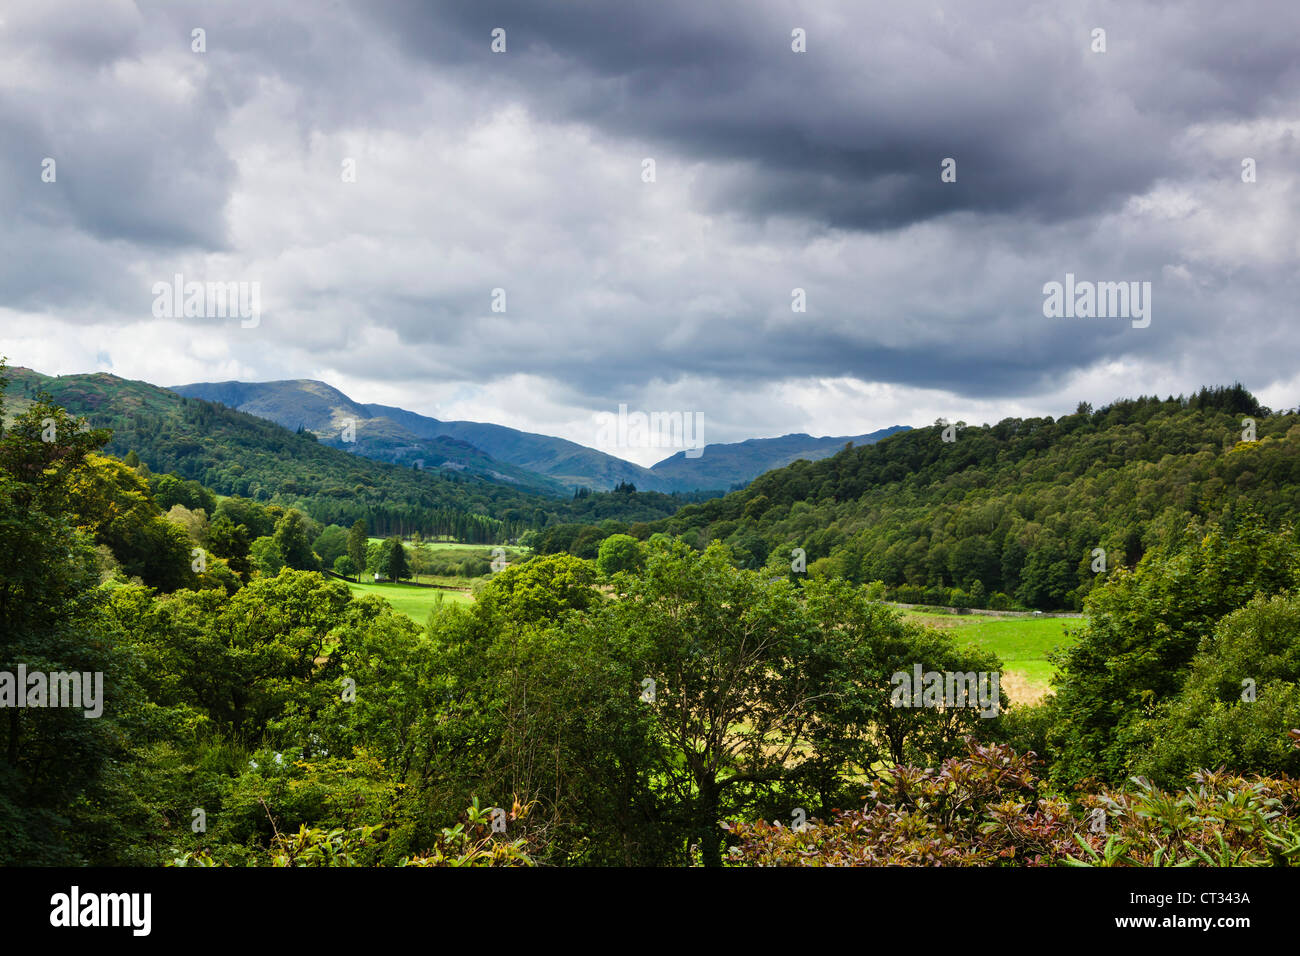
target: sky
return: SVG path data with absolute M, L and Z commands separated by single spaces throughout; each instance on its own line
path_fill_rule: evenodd
M 166 386 L 201 381 L 323 379 L 358 401 L 396 405 L 439 418 L 489 421 L 597 446 L 599 415 L 628 409 L 699 415 L 706 442 L 790 434 L 857 435 L 883 427 L 1071 413 L 1077 405 L 1241 381 L 1274 409 L 1299 404 L 1300 11 L 1294 0 L 1147 2 L 658 0 L 251 2 L 0 0 L 0 356 L 51 375 L 103 371 Z M 1045 314 L 1046 285 L 1134 282 L 1149 290 L 1149 320 Z M 238 283 L 246 310 L 216 301 L 204 283 Z M 603 448 L 648 466 L 663 448 Z M 185 315 L 186 283 L 200 283 L 199 315 Z M 182 302 L 165 293 L 181 275 Z

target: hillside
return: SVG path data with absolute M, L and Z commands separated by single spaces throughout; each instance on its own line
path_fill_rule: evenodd
M 11 414 L 19 411 L 41 390 L 74 415 L 85 415 L 93 427 L 109 427 L 114 434 L 106 450 L 120 457 L 133 450 L 153 472 L 171 472 L 198 481 L 220 495 L 236 495 L 297 508 L 323 523 L 348 525 L 364 517 L 376 535 L 417 530 L 479 541 L 497 540 L 556 520 L 595 515 L 611 508 L 628 520 L 647 520 L 671 514 L 682 502 L 660 495 L 610 496 L 610 502 L 574 501 L 532 493 L 513 482 L 467 473 L 454 462 L 442 468 L 435 455 L 426 456 L 424 470 L 396 466 L 345 452 L 260 417 L 104 373 L 50 377 L 26 368 L 10 368 L 6 396 Z
M 295 429 L 301 427 L 315 432 L 322 442 L 380 460 L 406 463 L 426 453 L 427 443 L 437 443 L 436 452 L 488 475 L 551 487 L 611 489 L 624 482 L 643 490 L 667 492 L 720 491 L 750 481 L 761 473 L 802 458 L 816 461 L 841 449 L 848 442 L 865 445 L 904 428 L 899 426 L 860 436 L 814 438 L 804 434 L 706 445 L 701 457 L 687 458 L 681 451 L 648 468 L 570 441 L 489 423 L 439 420 L 397 407 L 358 403 L 326 383 L 308 380 L 258 383 L 198 383 L 172 387 L 175 393 L 224 404 Z M 356 422 L 355 442 L 345 444 L 339 435 L 348 420 Z
M 960 427 L 949 443 L 938 426 L 896 434 L 870 446 L 852 448 L 817 462 L 800 461 L 761 476 L 742 491 L 685 508 L 648 529 L 680 534 L 701 548 L 714 538 L 727 542 L 743 565 L 757 568 L 770 560 L 790 566 L 792 548 L 805 549 L 808 574 L 829 574 L 860 583 L 883 581 L 889 596 L 901 601 L 1075 609 L 1100 578 L 1121 566 L 1133 567 L 1149 548 L 1171 541 L 1189 525 L 1254 509 L 1273 526 L 1291 519 L 1300 509 L 1300 417 L 1294 412 L 1270 414 L 1244 388 L 1203 389 L 1193 397 L 1128 399 L 1094 411 L 1086 406 L 1063 418 L 1006 419 L 994 425 Z M 1243 417 L 1255 419 L 1256 441 L 1243 441 Z M 580 540 L 589 551 L 599 541 L 574 533 L 554 541 Z M 1097 547 L 1105 550 L 1106 571 L 1094 571 Z
M 183 384 L 170 389 L 178 394 L 218 402 L 291 428 L 303 427 L 316 433 L 323 443 L 385 461 L 409 462 L 433 448 L 459 462 L 496 462 L 500 472 L 549 487 L 555 494 L 581 486 L 606 489 L 627 481 L 647 490 L 670 490 L 655 480 L 648 469 L 566 440 L 526 432 L 489 423 L 445 422 L 399 408 L 358 403 L 326 383 L 308 380 L 255 383 L 231 382 Z M 348 420 L 355 421 L 355 442 L 343 443 L 340 433 Z
M 294 430 L 301 429 L 313 432 L 320 443 L 365 457 L 409 467 L 436 468 L 459 471 L 514 485 L 528 492 L 567 497 L 568 490 L 562 482 L 508 462 L 497 460 L 469 442 L 451 434 L 416 434 L 387 417 L 377 416 L 326 383 L 304 380 L 291 382 L 267 383 L 265 388 L 250 389 L 238 382 L 185 386 L 169 390 L 188 397 L 217 402 Z

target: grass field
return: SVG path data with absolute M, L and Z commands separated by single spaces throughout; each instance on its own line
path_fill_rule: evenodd
M 477 553 L 484 557 L 491 557 L 493 549 L 498 547 L 503 548 L 507 557 L 512 558 L 525 553 L 525 549 L 509 545 L 476 544 L 426 540 L 422 545 L 426 550 L 435 555 L 442 552 Z M 374 537 L 368 537 L 368 543 L 381 544 L 387 539 Z M 412 546 L 407 541 L 407 547 Z
M 1006 675 L 1003 682 L 1013 701 L 1029 702 L 1041 699 L 1050 688 L 1049 681 L 1055 668 L 1046 658 L 1054 648 L 1068 646 L 1075 641 L 1074 633 L 1085 623 L 1081 618 L 1000 617 L 985 615 L 959 615 L 903 610 L 907 619 L 949 632 L 958 642 L 975 644 L 996 653 L 1002 661 Z
M 426 623 L 430 611 L 446 603 L 470 604 L 474 599 L 468 591 L 453 591 L 404 583 L 359 583 L 347 581 L 349 588 L 356 594 L 375 594 L 386 600 L 395 610 L 408 616 L 422 626 Z

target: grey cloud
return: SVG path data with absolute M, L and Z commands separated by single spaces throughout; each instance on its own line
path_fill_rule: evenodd
M 518 372 L 544 377 L 554 394 L 598 407 L 690 380 L 706 391 L 700 401 L 734 409 L 725 392 L 841 375 L 981 398 L 1053 396 L 1067 376 L 1112 360 L 1176 369 L 1190 388 L 1211 381 L 1272 382 L 1293 374 L 1295 257 L 1223 256 L 1200 223 L 1210 219 L 1249 232 L 1224 190 L 1238 188 L 1237 157 L 1187 139 L 1201 124 L 1297 121 L 1300 6 L 1290 2 L 1096 3 L 1084 12 L 1041 1 L 948 6 L 750 2 L 426 2 L 209 4 L 154 1 L 110 4 L 99 20 L 84 3 L 31 7 L 0 30 L 0 53 L 22 52 L 40 83 L 0 92 L 0 202 L 8 227 L 0 242 L 0 307 L 49 311 L 69 323 L 147 318 L 147 278 L 168 278 L 178 259 L 227 252 L 236 269 L 264 268 L 268 313 L 260 330 L 230 330 L 230 354 L 268 379 L 333 367 L 357 380 L 486 382 Z M 1041 285 L 1071 271 L 1086 279 L 1151 279 L 1157 298 L 1152 328 L 1043 318 Z M 434 166 L 438 149 L 460 151 L 488 119 L 517 104 L 546 135 L 543 158 L 500 156 L 501 189 L 472 164 Z M 641 222 L 638 199 L 583 178 L 593 154 L 625 153 L 630 191 L 642 156 L 653 155 L 681 219 L 708 219 L 711 239 L 693 239 L 664 218 Z M 363 251 L 344 255 L 328 247 L 359 229 L 353 211 L 334 199 L 338 164 L 334 136 L 367 151 L 365 199 L 381 211 Z M 1284 134 L 1250 146 L 1283 217 L 1295 217 L 1295 142 Z M 187 53 L 193 25 L 209 32 L 192 95 L 129 81 L 130 72 Z M 1121 213 L 1127 203 L 1166 183 L 1207 204 L 1184 223 Z M 268 224 L 288 223 L 283 241 L 231 231 L 231 208 L 262 202 Z M 251 178 L 279 161 L 332 182 L 291 180 L 270 194 Z M 510 313 L 493 317 L 487 295 L 497 284 L 509 288 Z M 808 289 L 809 313 L 792 316 L 788 296 L 795 285 Z M 59 159 L 58 186 L 39 182 L 42 156 Z M 789 52 L 790 27 L 808 29 L 809 54 Z M 1108 53 L 1087 52 L 1093 25 L 1108 29 Z M 490 30 L 507 28 L 510 53 L 489 53 Z M 940 183 L 939 160 L 957 158 L 958 183 Z M 372 171 L 392 157 L 403 160 L 387 181 Z M 424 174 L 415 143 L 420 145 L 443 180 Z M 642 253 L 636 236 L 663 231 Z

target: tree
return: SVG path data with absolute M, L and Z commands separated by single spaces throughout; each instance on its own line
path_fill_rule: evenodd
M 265 576 L 273 577 L 279 574 L 280 570 L 286 566 L 283 555 L 274 539 L 268 535 L 254 540 L 250 547 L 250 559 L 254 567 Z
M 353 563 L 360 571 L 368 568 L 367 556 L 368 536 L 367 525 L 365 519 L 358 519 L 352 526 L 348 534 L 347 553 Z
M 368 542 L 366 548 L 364 570 L 366 573 L 373 574 L 383 573 L 382 560 L 384 552 L 384 548 L 382 544 L 378 542 Z
M 65 865 L 79 862 L 73 842 L 82 819 L 78 814 L 102 783 L 104 769 L 121 756 L 117 749 L 119 708 L 111 703 L 122 660 L 113 637 L 98 614 L 102 599 L 95 551 L 88 534 L 77 529 L 71 514 L 77 483 L 84 486 L 86 473 L 104 473 L 88 463 L 91 455 L 109 441 L 106 430 L 81 430 L 81 424 L 42 395 L 6 429 L 3 393 L 8 381 L 0 361 L 0 670 L 13 675 L 21 662 L 32 672 L 102 673 L 100 719 L 85 719 L 84 710 L 65 707 L 7 707 L 0 716 L 0 865 Z
M 348 530 L 338 525 L 332 524 L 323 529 L 312 544 L 312 549 L 319 558 L 323 566 L 332 567 L 338 557 L 348 553 L 349 535 Z
M 1054 759 L 1053 776 L 1072 783 L 1092 775 L 1116 783 L 1128 776 L 1133 755 L 1126 740 L 1129 727 L 1180 692 L 1201 642 L 1210 638 L 1221 618 L 1259 596 L 1277 594 L 1300 586 L 1300 547 L 1291 531 L 1269 532 L 1258 515 L 1246 512 L 1225 526 L 1208 529 L 1189 527 L 1181 545 L 1149 550 L 1133 573 L 1121 568 L 1107 574 L 1105 582 L 1090 593 L 1086 603 L 1088 623 L 1080 638 L 1062 657 L 1049 741 Z
M 622 652 L 625 645 L 606 631 L 604 620 L 589 614 L 604 603 L 592 565 L 567 554 L 556 554 L 509 566 L 486 583 L 471 608 L 452 607 L 430 622 L 432 645 L 443 650 L 428 672 L 440 684 L 433 709 L 417 700 L 412 705 L 424 723 L 412 737 L 418 766 L 436 766 L 436 794 L 446 812 L 453 811 L 461 793 L 516 793 L 521 801 L 539 803 L 532 816 L 544 829 L 553 861 L 570 864 L 660 865 L 685 860 L 685 844 L 676 819 L 669 823 L 660 800 L 647 786 L 655 744 L 650 734 L 649 711 L 638 699 L 643 672 Z M 410 694 L 410 668 L 395 666 L 392 680 L 405 696 Z
M 714 543 L 702 555 L 677 542 L 649 553 L 644 576 L 623 578 L 625 592 L 604 607 L 603 629 L 624 644 L 636 671 L 655 681 L 653 699 L 646 702 L 662 751 L 653 769 L 689 823 L 690 838 L 699 845 L 706 865 L 721 865 L 722 834 L 717 822 L 758 798 L 771 797 L 784 779 L 798 772 L 812 714 L 813 688 L 809 685 L 804 664 L 812 638 L 794 586 L 786 582 L 769 585 L 761 574 L 733 569 L 726 548 Z
M 184 529 L 190 537 L 193 543 L 206 548 L 209 543 L 210 526 L 206 515 L 202 509 L 192 510 L 180 504 L 172 506 L 165 516 L 168 521 Z
M 209 547 L 212 553 L 226 560 L 230 568 L 246 580 L 251 568 L 249 560 L 250 541 L 248 528 L 244 524 L 235 525 L 227 513 L 221 513 L 210 523 L 208 531 Z
M 645 565 L 640 542 L 635 538 L 626 534 L 612 534 L 601 543 L 596 561 L 597 569 L 603 574 L 607 576 L 620 572 L 629 572 L 638 570 Z
M 1195 771 L 1227 765 L 1240 774 L 1300 776 L 1300 751 L 1288 740 L 1288 731 L 1300 724 L 1300 596 L 1286 595 L 1258 596 L 1245 607 L 1221 619 L 1191 663 L 1186 683 L 1169 706 L 1134 728 L 1126 743 L 1138 753 L 1134 768 L 1160 785 L 1179 786 Z
M 77 470 L 68 477 L 72 495 L 66 507 L 76 526 L 92 535 L 96 543 L 106 545 L 112 552 L 127 577 L 141 577 L 145 584 L 168 591 L 195 585 L 195 577 L 191 567 L 193 543 L 185 529 L 166 520 L 150 494 L 148 485 L 140 475 L 118 460 L 88 452 Z
M 334 572 L 339 575 L 348 578 L 354 577 L 359 575 L 359 570 L 349 555 L 344 554 L 337 557 L 334 562 L 333 567 Z
M 430 554 L 425 546 L 417 542 L 410 549 L 408 556 L 408 562 L 411 572 L 418 584 L 420 575 L 429 573 L 431 562 Z
M 276 524 L 273 539 L 283 559 L 285 565 L 296 570 L 319 570 L 319 563 L 311 547 L 307 532 L 308 526 L 306 517 L 296 510 L 291 509 L 284 514 Z
M 380 571 L 392 581 L 397 582 L 410 576 L 410 572 L 403 543 L 400 537 L 394 536 L 385 541 L 383 545 L 380 560 Z

